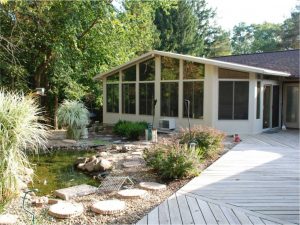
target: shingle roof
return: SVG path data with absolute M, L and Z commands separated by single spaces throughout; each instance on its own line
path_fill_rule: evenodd
M 294 77 L 300 77 L 299 66 L 299 62 L 300 50 L 299 49 L 295 50 L 291 50 L 272 52 L 258 53 L 238 55 L 224 56 L 212 58 L 215 60 L 218 60 L 226 62 L 236 63 L 246 65 L 274 70 L 288 72 Z

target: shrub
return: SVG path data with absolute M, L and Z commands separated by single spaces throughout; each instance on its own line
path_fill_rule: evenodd
M 113 130 L 113 132 L 118 135 L 123 136 L 131 140 L 138 140 L 139 138 L 139 136 L 143 135 L 145 131 L 146 128 L 147 130 L 147 123 L 145 122 L 133 122 L 120 120 L 114 125 Z
M 62 126 L 67 127 L 67 134 L 68 138 L 75 139 L 79 139 L 83 129 L 84 128 L 88 125 L 89 121 L 89 112 L 85 106 L 81 103 L 77 101 L 71 101 L 65 100 L 60 106 L 58 110 L 58 123 Z
M 19 193 L 21 186 L 23 186 L 26 176 L 26 181 L 30 181 L 32 177 L 28 173 L 30 166 L 25 150 L 37 152 L 39 148 L 44 147 L 46 142 L 47 132 L 46 126 L 37 121 L 41 119 L 41 112 L 36 101 L 32 97 L 24 95 L 20 93 L 8 92 L 0 90 L 0 203 L 8 201 Z
M 202 158 L 213 158 L 219 153 L 223 146 L 223 140 L 225 136 L 226 135 L 222 132 L 213 128 L 200 126 L 194 126 L 196 127 L 191 128 L 191 137 L 188 129 L 183 129 L 181 133 L 179 135 L 180 143 L 183 144 L 189 144 L 190 140 L 191 139 L 196 142 L 196 149 L 199 157 Z
M 197 153 L 188 149 L 187 145 L 172 144 L 174 145 L 160 145 L 160 146 L 150 150 L 145 153 L 145 158 L 147 165 L 151 167 L 160 175 L 162 179 L 167 180 L 179 179 L 183 178 L 192 177 L 198 175 L 198 165 L 199 161 L 197 158 Z

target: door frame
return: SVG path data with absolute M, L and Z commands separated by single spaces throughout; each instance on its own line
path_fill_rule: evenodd
M 272 129 L 276 129 L 280 127 L 281 119 L 281 96 L 280 98 L 281 94 L 281 85 L 277 83 L 264 83 L 263 86 L 263 91 L 262 96 L 263 100 L 262 107 L 262 129 L 265 130 Z M 279 106 L 278 111 L 279 116 L 278 119 L 278 125 L 277 127 L 273 127 L 273 108 L 274 98 L 273 94 L 274 86 L 278 86 L 279 88 L 279 98 L 278 102 Z M 268 87 L 266 86 L 270 87 L 270 96 L 269 113 L 269 126 L 264 128 L 264 117 L 265 101 L 264 95 L 265 87 Z
M 299 88 L 300 90 L 299 83 L 300 82 L 294 82 L 290 83 L 284 83 L 283 86 L 283 113 L 282 120 L 283 118 L 283 123 L 286 127 L 293 128 L 298 128 L 299 130 L 300 118 L 300 109 L 298 112 L 298 121 L 294 123 L 292 123 L 286 122 L 287 104 L 287 90 L 288 86 L 294 86 Z M 299 100 L 298 102 L 298 108 L 299 106 Z

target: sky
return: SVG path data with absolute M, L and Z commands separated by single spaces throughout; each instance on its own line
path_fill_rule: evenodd
M 294 9 L 297 4 L 300 5 L 300 0 L 206 0 L 209 6 L 216 9 L 217 14 L 216 21 L 218 25 L 227 30 L 232 30 L 233 26 L 238 24 L 240 22 L 244 22 L 247 24 L 268 22 L 275 23 L 280 23 L 290 16 L 290 12 Z

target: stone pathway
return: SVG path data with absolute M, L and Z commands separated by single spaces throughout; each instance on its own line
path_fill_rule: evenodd
M 102 201 L 96 202 L 96 203 L 92 205 L 91 210 L 96 213 L 103 214 L 114 214 L 119 213 L 125 209 L 126 207 L 126 205 L 124 201 L 116 200 L 104 200 L 106 201 Z
M 58 203 L 53 205 L 49 208 L 48 214 L 56 218 L 62 219 L 74 217 L 81 215 L 83 213 L 84 209 L 83 205 L 79 203 L 61 202 Z
M 99 188 L 90 185 L 84 184 L 80 185 L 67 188 L 56 190 L 54 193 L 54 195 L 65 200 L 69 200 L 76 197 L 79 197 L 87 195 L 96 193 L 98 189 Z

